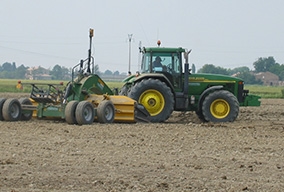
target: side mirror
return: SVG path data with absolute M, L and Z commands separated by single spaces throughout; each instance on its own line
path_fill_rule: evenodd
M 188 63 L 188 55 L 191 53 L 192 49 L 186 52 L 184 52 L 184 58 L 186 63 Z
M 191 70 L 193 69 L 189 69 L 188 72 L 190 74 L 191 74 Z

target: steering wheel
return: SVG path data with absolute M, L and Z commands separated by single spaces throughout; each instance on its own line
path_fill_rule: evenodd
M 171 73 L 172 71 L 172 64 L 170 62 L 167 66 L 167 72 Z

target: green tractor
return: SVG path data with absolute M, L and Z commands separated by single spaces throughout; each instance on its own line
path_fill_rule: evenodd
M 118 94 L 128 96 L 144 106 L 151 116 L 147 118 L 152 122 L 163 122 L 169 118 L 173 111 L 195 111 L 200 120 L 207 122 L 232 122 L 237 118 L 239 111 L 239 106 L 260 106 L 259 96 L 253 95 L 248 95 L 249 91 L 244 89 L 244 81 L 239 78 L 229 76 L 212 74 L 191 74 L 188 62 L 188 56 L 190 52 L 183 48 L 168 48 L 160 47 L 140 48 L 142 55 L 141 71 L 124 79 L 124 85 Z M 183 55 L 185 63 L 183 68 Z

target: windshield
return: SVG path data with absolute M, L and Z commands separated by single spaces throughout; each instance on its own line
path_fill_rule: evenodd
M 163 72 L 176 73 L 180 73 L 181 71 L 181 64 L 180 60 L 179 55 L 178 53 L 145 53 L 142 59 L 142 63 L 141 70 L 142 73 L 157 72 Z

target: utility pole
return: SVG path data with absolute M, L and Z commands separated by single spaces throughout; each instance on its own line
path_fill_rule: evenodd
M 131 66 L 131 43 L 133 34 L 128 34 L 129 46 L 129 64 L 128 71 L 131 72 L 131 68 L 130 70 Z

